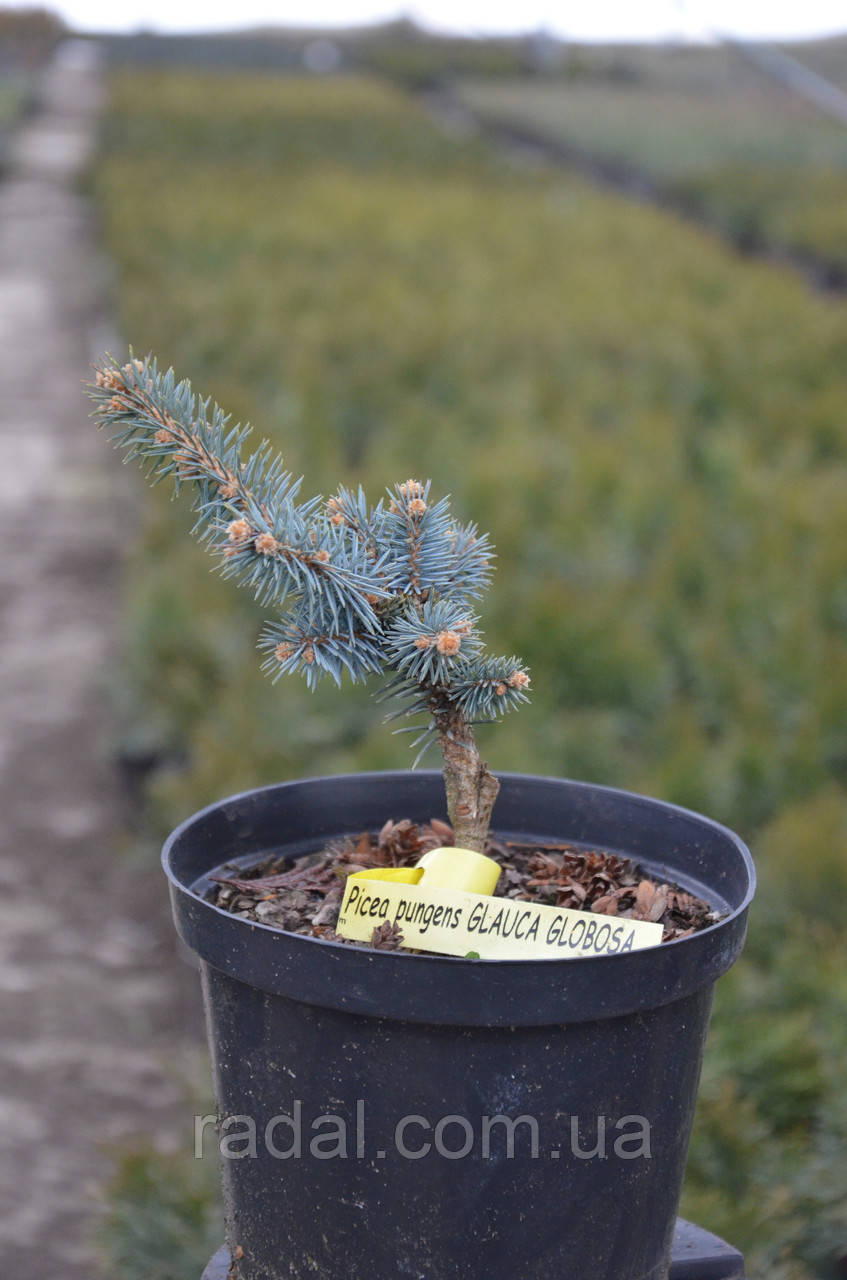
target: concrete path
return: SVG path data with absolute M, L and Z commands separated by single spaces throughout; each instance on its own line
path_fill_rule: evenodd
M 196 1042 L 198 995 L 195 975 L 176 959 L 162 880 L 156 866 L 133 867 L 118 850 L 117 782 L 108 762 L 105 678 L 114 655 L 122 554 L 132 530 L 131 480 L 90 422 L 81 389 L 92 357 L 106 347 L 119 350 L 104 323 L 104 270 L 93 241 L 91 214 L 77 184 L 90 150 L 102 93 L 102 78 L 90 49 L 66 44 L 47 76 L 42 108 L 27 124 L 14 145 L 11 173 L 0 183 L 0 443 L 4 521 L 8 535 L 0 562 L 0 1207 L 0 1269 L 4 1280 L 91 1280 L 100 1275 L 92 1239 L 99 1212 L 98 1192 L 110 1170 L 114 1145 L 141 1135 L 190 1151 L 191 1117 L 178 1069 Z

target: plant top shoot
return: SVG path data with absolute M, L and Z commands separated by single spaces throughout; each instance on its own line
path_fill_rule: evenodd
M 472 730 L 475 723 L 495 720 L 527 699 L 529 676 L 517 658 L 486 655 L 473 606 L 490 582 L 492 550 L 488 536 L 453 519 L 448 498 L 431 499 L 429 483 L 411 479 L 397 484 L 373 507 L 362 492 L 341 487 L 329 500 L 300 498 L 301 481 L 293 478 L 267 441 L 244 457 L 250 426 L 231 426 L 223 411 L 150 359 L 102 363 L 89 389 L 99 424 L 110 430 L 115 444 L 146 465 L 149 479 L 173 481 L 175 492 L 190 484 L 198 517 L 194 532 L 217 558 L 223 575 L 250 589 L 258 601 L 276 612 L 259 637 L 265 669 L 275 681 L 280 675 L 299 671 L 312 689 L 325 676 L 340 684 L 345 673 L 356 683 L 378 673 L 386 677 L 381 695 L 398 701 L 391 718 L 416 717 L 418 757 L 437 739 L 442 753 L 448 813 L 458 846 L 483 852 L 499 784 L 480 757 Z

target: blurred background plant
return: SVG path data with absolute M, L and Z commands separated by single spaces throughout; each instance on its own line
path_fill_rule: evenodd
M 751 240 L 847 262 L 847 132 L 783 93 L 726 50 L 552 49 L 542 41 L 445 42 L 394 27 L 361 36 L 217 39 L 112 38 L 111 98 L 92 187 L 112 259 L 121 332 L 140 351 L 153 350 L 234 413 L 269 434 L 313 492 L 361 482 L 375 492 L 401 475 L 431 475 L 460 515 L 490 528 L 500 556 L 485 618 L 490 645 L 524 655 L 534 674 L 534 704 L 492 739 L 480 734 L 494 768 L 569 775 L 629 787 L 700 809 L 737 828 L 753 842 L 763 882 L 745 958 L 720 985 L 683 1211 L 745 1250 L 753 1278 L 836 1280 L 847 1265 L 847 977 L 845 970 L 847 719 L 847 301 L 815 290 L 796 272 L 737 254 L 718 237 L 572 174 L 489 149 L 472 119 L 508 118 L 604 160 L 620 157 L 658 187 L 682 191 L 721 226 L 753 225 Z M 221 795 L 281 778 L 404 764 L 406 746 L 387 732 L 366 692 L 309 694 L 291 679 L 270 690 L 254 650 L 263 612 L 215 576 L 187 535 L 190 517 L 159 493 L 151 497 L 128 583 L 123 664 L 113 677 L 125 773 L 146 778 L 140 841 L 150 848 L 171 824 Z M 178 1162 L 139 1153 L 119 1176 L 110 1245 L 126 1276 L 152 1274 L 123 1260 L 166 1225 L 183 1241 L 163 1279 L 196 1276 L 209 1251 L 203 1196 Z M 445 88 L 472 113 L 451 136 L 408 91 Z M 805 52 L 847 84 L 847 42 L 833 41 Z M 143 1215 L 121 1213 L 142 1187 Z

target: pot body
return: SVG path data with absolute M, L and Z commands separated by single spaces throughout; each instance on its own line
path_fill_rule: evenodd
M 694 814 L 630 794 L 562 780 L 504 776 L 495 826 L 506 838 L 571 840 L 634 857 L 657 878 L 675 880 L 723 910 L 721 922 L 688 939 L 624 956 L 554 961 L 475 961 L 366 950 L 290 935 L 237 919 L 202 900 L 210 870 L 237 857 L 248 861 L 271 849 L 303 854 L 337 835 L 379 828 L 388 817 L 425 821 L 444 812 L 441 774 L 404 773 L 312 780 L 245 793 L 197 814 L 174 833 L 164 850 L 179 933 L 200 956 L 222 1142 L 222 1167 L 230 1248 L 241 1280 L 320 1276 L 328 1280 L 402 1276 L 425 1280 L 659 1280 L 666 1277 L 715 979 L 731 965 L 741 949 L 755 879 L 748 851 L 732 833 Z

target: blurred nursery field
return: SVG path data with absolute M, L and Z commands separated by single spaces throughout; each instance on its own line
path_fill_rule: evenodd
M 493 650 L 519 653 L 533 669 L 533 705 L 482 736 L 493 768 L 568 775 L 629 787 L 704 810 L 752 840 L 764 882 L 745 959 L 720 986 L 683 1211 L 746 1250 L 752 1277 L 789 1280 L 843 1276 L 847 1249 L 847 977 L 844 961 L 847 811 L 847 302 L 813 293 L 793 272 L 739 258 L 716 238 L 559 171 L 518 171 L 474 140 L 448 139 L 402 90 L 368 78 L 124 69 L 115 74 L 94 191 L 116 274 L 121 331 L 278 444 L 310 493 L 361 480 L 374 496 L 389 482 L 419 475 L 454 497 L 454 511 L 492 531 L 499 567 L 484 613 Z M 262 616 L 247 596 L 209 574 L 209 561 L 190 541 L 191 513 L 157 492 L 150 500 L 126 602 L 125 664 L 115 685 L 128 772 L 155 764 L 148 791 L 150 827 L 158 833 L 204 803 L 265 780 L 406 764 L 405 739 L 392 737 L 367 691 L 310 695 L 293 680 L 270 688 L 253 651 Z M 847 165 L 847 134 L 798 117 L 795 156 L 805 164 L 807 126 Z M 623 119 L 580 100 L 586 129 L 621 139 Z M 120 1256 L 123 1276 L 149 1276 L 136 1242 Z M 825 252 L 847 245 L 847 206 L 839 199 L 840 224 Z M 781 124 L 772 118 L 753 144 L 766 150 Z M 673 119 L 680 156 L 691 116 Z M 513 86 L 487 87 L 500 111 Z M 715 148 L 691 144 L 709 173 Z M 200 1226 L 194 1272 L 209 1256 Z M 785 160 L 785 190 L 804 183 Z M 538 100 L 514 94 L 544 116 L 546 87 Z M 149 1190 L 167 1179 L 133 1171 Z M 753 151 L 726 160 L 744 173 Z
M 657 192 L 721 228 L 742 247 L 789 251 L 829 267 L 841 284 L 847 277 L 847 122 L 826 115 L 780 82 L 783 67 L 777 60 L 771 77 L 734 46 L 703 50 L 682 47 L 669 50 L 620 50 L 615 54 L 592 52 L 564 64 L 555 75 L 501 78 L 463 77 L 458 82 L 455 95 L 483 121 L 520 127 L 573 150 L 577 155 L 651 184 Z M 826 76 L 835 89 L 847 89 L 847 38 L 799 46 L 799 56 L 807 69 Z

